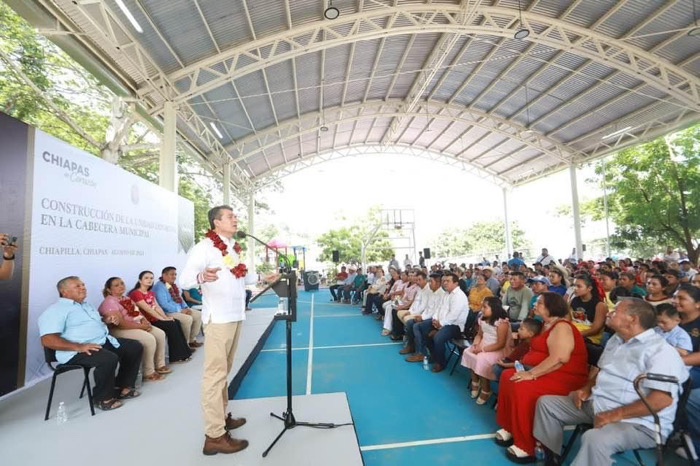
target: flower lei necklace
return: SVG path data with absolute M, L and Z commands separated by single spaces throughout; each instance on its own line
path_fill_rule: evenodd
M 224 259 L 223 261 L 226 266 L 230 268 L 231 273 L 237 278 L 244 277 L 248 271 L 246 266 L 243 262 L 237 263 L 233 257 L 228 255 L 227 245 L 223 241 L 219 235 L 212 230 L 210 230 L 204 235 L 212 241 L 215 248 L 219 249 Z M 242 247 L 235 241 L 233 248 L 236 253 L 240 254 Z

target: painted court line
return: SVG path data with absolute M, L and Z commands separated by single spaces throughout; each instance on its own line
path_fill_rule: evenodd
M 491 434 L 484 434 L 456 437 L 446 438 L 397 443 L 362 446 L 360 448 L 361 451 L 372 451 L 390 449 L 439 444 L 463 442 L 493 438 L 495 437 L 495 433 Z
M 402 345 L 402 342 L 390 342 L 386 343 L 361 344 L 351 345 L 324 346 L 314 347 L 313 350 L 328 349 L 332 349 L 355 348 L 366 347 L 387 346 L 391 346 Z M 261 352 L 283 352 L 287 350 L 284 348 L 270 348 L 261 350 Z M 308 347 L 298 347 L 296 348 L 292 348 L 292 351 L 308 350 Z
M 359 313 L 347 314 L 335 314 L 317 315 L 316 318 L 324 318 L 345 317 L 364 317 L 361 313 L 357 312 Z
M 314 321 L 314 296 L 313 293 L 311 297 L 310 318 L 309 341 L 308 362 L 307 369 L 306 396 L 311 394 L 312 381 L 313 363 L 313 337 L 314 333 L 313 329 Z

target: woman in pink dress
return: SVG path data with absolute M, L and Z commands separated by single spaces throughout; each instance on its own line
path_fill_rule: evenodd
M 492 393 L 490 386 L 490 380 L 497 380 L 492 366 L 508 354 L 512 345 L 512 335 L 507 311 L 503 308 L 501 302 L 498 298 L 492 296 L 484 299 L 481 308 L 481 314 L 478 318 L 479 331 L 472 345 L 463 352 L 461 364 L 471 370 L 471 398 L 477 398 L 476 403 L 481 405 L 487 402 Z

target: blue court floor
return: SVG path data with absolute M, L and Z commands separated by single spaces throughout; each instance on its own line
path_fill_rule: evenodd
M 364 461 L 367 466 L 402 465 L 458 465 L 512 465 L 505 457 L 505 450 L 494 443 L 493 435 L 498 428 L 491 402 L 483 406 L 476 405 L 467 392 L 468 372 L 460 366 L 451 377 L 448 370 L 437 374 L 423 370 L 421 363 L 407 363 L 398 352 L 403 346 L 380 335 L 382 325 L 371 316 L 362 316 L 358 306 L 331 303 L 327 288 L 314 292 L 298 292 L 298 320 L 293 325 L 293 395 L 346 392 Z M 236 399 L 285 396 L 285 323 L 277 321 L 264 347 L 237 391 Z M 278 299 L 273 295 L 264 295 L 252 304 L 252 308 L 275 307 Z M 631 453 L 617 456 L 617 464 L 637 464 Z M 642 452 L 645 464 L 655 464 L 653 452 Z M 681 464 L 678 458 L 669 459 L 666 464 Z M 333 420 L 315 419 L 310 421 L 324 422 Z

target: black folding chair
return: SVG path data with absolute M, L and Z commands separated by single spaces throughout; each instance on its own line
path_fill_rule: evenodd
M 89 379 L 90 368 L 84 366 L 73 364 L 58 364 L 54 367 L 53 363 L 56 362 L 56 352 L 55 350 L 44 347 L 45 359 L 46 362 L 53 371 L 53 375 L 45 416 L 45 421 L 49 419 L 50 409 L 54 392 L 56 380 L 59 374 L 75 370 L 83 370 L 84 374 L 84 380 L 80 394 L 80 398 L 83 398 L 85 391 L 87 391 L 91 413 L 94 417 L 95 413 L 93 403 L 92 392 Z
M 446 367 L 448 366 L 451 359 L 455 354 L 457 357 L 455 361 L 449 374 L 450 376 L 453 375 L 457 365 L 460 363 L 463 352 L 471 345 L 468 340 L 462 337 L 453 339 L 449 343 L 449 354 L 446 363 Z

